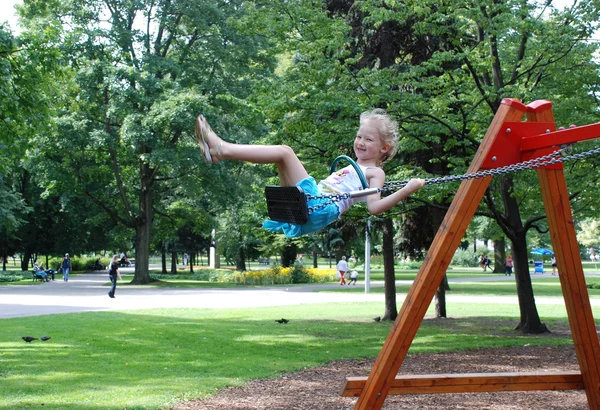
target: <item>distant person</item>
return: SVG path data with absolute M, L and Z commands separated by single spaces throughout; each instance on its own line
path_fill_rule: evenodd
M 507 276 L 511 276 L 513 268 L 513 264 L 514 266 L 512 255 L 509 254 L 505 262 L 505 275 Z
M 63 280 L 64 282 L 68 282 L 69 276 L 69 274 L 72 269 L 72 265 L 71 260 L 68 253 L 66 253 L 64 258 L 63 259 L 60 264 L 60 268 L 62 272 L 63 276 Z
M 596 257 L 600 255 L 597 255 L 595 249 L 591 247 L 588 250 L 589 256 L 591 261 L 594 262 L 596 261 Z
M 109 278 L 111 282 L 111 288 L 108 293 L 110 298 L 115 298 L 115 294 L 117 281 L 117 278 L 122 280 L 121 274 L 118 269 L 119 265 L 119 257 L 115 254 L 112 258 L 109 267 Z
M 338 262 L 337 267 L 337 271 L 339 272 L 340 278 L 340 285 L 345 285 L 346 283 L 344 276 L 346 272 L 348 272 L 349 269 L 347 261 L 345 256 L 342 256 L 341 260 Z
M 47 275 L 51 276 L 52 279 L 50 280 L 54 281 L 55 279 L 55 271 L 52 269 L 45 269 L 44 262 L 40 263 L 39 268 L 44 271 Z
M 43 262 L 39 267 L 36 262 L 34 265 L 33 270 L 36 276 L 40 277 L 42 281 L 48 282 L 50 280 L 49 279 L 48 275 L 43 268 Z
M 125 253 L 121 253 L 118 263 L 121 266 L 128 267 L 132 265 Z
M 188 266 L 188 255 L 185 251 L 183 255 L 183 262 L 184 266 Z
M 348 285 L 353 284 L 355 287 L 358 276 L 358 272 L 356 270 L 352 270 L 350 273 L 350 281 L 348 284 Z
M 557 273 L 557 268 L 556 259 L 554 255 L 551 257 L 552 275 L 556 275 Z
M 491 262 L 487 255 L 482 254 L 480 257 L 480 265 L 482 268 L 484 273 L 485 271 L 486 273 L 487 268 L 490 267 Z

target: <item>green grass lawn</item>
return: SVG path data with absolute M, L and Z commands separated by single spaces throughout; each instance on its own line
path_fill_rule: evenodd
M 392 323 L 376 323 L 371 319 L 384 313 L 382 303 L 336 304 L 267 308 L 215 310 L 207 309 L 163 309 L 135 311 L 77 313 L 1 320 L 0 345 L 0 410 L 39 407 L 55 409 L 168 409 L 179 400 L 211 396 L 222 387 L 240 385 L 250 379 L 278 377 L 282 373 L 320 365 L 337 359 L 374 357 L 378 354 Z M 425 320 L 410 350 L 410 354 L 494 346 L 551 345 L 572 345 L 571 337 L 554 334 L 533 336 L 517 334 L 513 330 L 519 319 L 518 306 L 494 303 L 493 296 L 516 296 L 514 279 L 488 282 L 469 282 L 451 283 L 450 295 L 478 295 L 491 296 L 486 304 L 448 303 L 448 320 Z M 569 328 L 564 306 L 538 304 L 537 308 L 542 319 L 551 330 Z M 562 295 L 558 277 L 540 278 L 532 276 L 535 297 Z M 148 286 L 177 288 L 232 287 L 237 285 L 178 279 L 158 282 Z M 448 271 L 448 278 L 466 278 L 491 275 L 476 268 L 455 268 Z M 28 335 L 38 337 L 49 334 L 52 338 L 46 342 L 25 343 L 20 337 Z M 396 272 L 396 280 L 413 280 L 416 274 L 416 269 Z M 371 276 L 374 281 L 383 280 L 383 271 L 375 270 Z M 363 288 L 341 288 L 334 291 L 364 292 Z M 291 320 L 286 326 L 274 321 L 282 316 Z M 600 297 L 600 289 L 588 289 L 591 297 Z M 410 286 L 398 286 L 397 293 L 407 293 Z M 371 292 L 383 292 L 383 287 L 373 286 Z M 600 282 L 600 277 L 588 277 L 588 282 Z M 595 318 L 600 314 L 600 307 L 593 307 Z M 124 275 L 123 287 L 133 276 Z M 32 284 L 30 279 L 20 283 Z
M 0 409 L 44 408 L 57 409 L 164 409 L 183 399 L 207 397 L 223 387 L 239 385 L 250 379 L 278 377 L 282 373 L 322 364 L 344 358 L 376 357 L 392 324 L 388 322 L 375 323 L 371 318 L 382 314 L 383 306 L 379 303 L 329 304 L 266 308 L 217 310 L 203 309 L 164 309 L 135 311 L 79 313 L 8 319 L 3 320 L 0 335 L 0 373 L 2 396 Z M 571 338 L 552 335 L 524 336 L 512 331 L 519 318 L 518 306 L 514 305 L 452 303 L 448 308 L 449 320 L 425 320 L 410 350 L 411 354 L 492 346 L 555 345 L 572 345 Z M 538 309 L 543 320 L 551 329 L 568 327 L 564 306 L 540 305 Z M 50 335 L 50 341 L 26 343 L 20 338 L 26 335 L 37 337 Z M 283 316 L 291 321 L 283 326 L 274 321 Z M 600 308 L 594 308 L 594 315 L 600 314 Z
M 449 283 L 450 290 L 445 294 L 450 295 L 494 296 L 516 296 L 516 283 L 512 280 L 500 280 L 498 281 L 472 282 L 459 282 Z M 558 277 L 545 278 L 541 278 L 532 277 L 532 285 L 535 297 L 562 297 L 562 289 Z M 363 283 L 359 283 L 359 287 L 340 287 L 340 289 L 326 290 L 336 292 L 364 292 Z M 406 293 L 410 290 L 410 285 L 396 285 L 396 292 L 401 294 Z M 370 293 L 384 293 L 383 286 L 370 286 Z M 600 289 L 588 289 L 588 293 L 590 297 L 600 297 Z M 595 277 L 586 276 L 586 283 L 600 283 L 600 277 Z

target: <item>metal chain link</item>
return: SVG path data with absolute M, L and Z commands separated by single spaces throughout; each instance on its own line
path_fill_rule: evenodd
M 563 150 L 565 151 L 572 146 L 569 145 L 547 155 L 522 162 L 492 169 L 457 175 L 425 179 L 425 184 L 429 185 L 460 181 L 465 180 L 506 174 L 529 169 L 535 169 L 546 166 L 573 160 L 582 159 L 594 155 L 600 154 L 600 148 L 596 148 L 591 150 L 567 156 L 559 156 Z M 346 199 L 350 198 L 350 193 L 343 193 L 341 194 L 322 194 L 316 195 L 306 194 L 307 201 L 318 199 L 325 199 L 325 201 L 317 205 L 308 207 L 309 214 L 330 204 Z M 382 192 L 396 191 L 402 188 L 408 184 L 409 180 L 403 181 L 394 181 L 386 182 L 382 188 Z
M 425 179 L 425 184 L 428 185 L 459 181 L 470 179 L 507 174 L 528 169 L 535 169 L 550 165 L 578 159 L 582 159 L 600 153 L 600 148 L 598 148 L 580 153 L 567 156 L 558 156 L 564 149 L 562 148 L 547 155 L 519 163 L 509 165 L 493 169 L 468 173 L 461 175 L 455 175 L 443 177 Z M 400 189 L 406 185 L 409 181 L 392 181 L 385 183 L 382 191 L 387 192 Z
M 308 202 L 314 199 L 325 199 L 325 201 L 320 203 L 313 206 L 308 206 L 308 213 L 311 214 L 315 211 L 319 209 L 324 208 L 330 204 L 341 201 L 341 200 L 350 198 L 350 193 L 343 193 L 341 194 L 322 194 L 316 195 L 306 194 L 307 203 Z

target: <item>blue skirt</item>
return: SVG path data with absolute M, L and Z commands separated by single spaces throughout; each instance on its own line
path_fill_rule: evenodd
M 263 222 L 263 227 L 271 232 L 284 233 L 286 237 L 292 238 L 315 232 L 325 227 L 339 218 L 340 214 L 338 206 L 334 203 L 330 203 L 324 207 L 313 211 L 309 216 L 309 220 L 303 225 L 267 220 Z M 313 177 L 307 177 L 296 184 L 305 193 L 313 195 L 317 195 L 321 194 Z M 308 207 L 313 207 L 329 200 L 328 198 L 321 198 L 319 199 L 313 199 L 308 202 Z

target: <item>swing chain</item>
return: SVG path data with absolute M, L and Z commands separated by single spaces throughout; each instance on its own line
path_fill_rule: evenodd
M 566 156 L 559 156 L 560 154 L 569 152 L 570 146 L 561 146 L 561 149 L 555 151 L 547 155 L 518 163 L 497 168 L 458 175 L 454 175 L 425 179 L 425 185 L 431 185 L 479 178 L 506 174 L 529 169 L 535 169 L 567 161 L 583 159 L 590 156 L 600 154 L 600 148 L 596 148 L 591 150 Z M 309 214 L 330 204 L 346 199 L 350 198 L 350 193 L 343 193 L 339 194 L 322 194 L 316 195 L 306 194 L 307 201 L 318 199 L 325 199 L 322 203 L 308 207 Z M 387 192 L 399 190 L 408 184 L 409 180 L 403 181 L 391 181 L 385 183 L 382 192 Z
M 572 160 L 583 159 L 590 156 L 600 154 L 600 147 L 595 149 L 567 156 L 558 156 L 565 151 L 567 147 L 560 147 L 562 148 L 547 155 L 522 162 L 497 168 L 458 175 L 454 175 L 436 178 L 431 178 L 425 179 L 425 184 L 428 185 L 459 181 L 484 177 L 489 176 L 493 176 L 506 174 L 529 169 L 535 169 Z M 406 181 L 392 181 L 384 184 L 383 192 L 401 189 L 410 181 Z
M 350 193 L 343 193 L 339 194 L 320 194 L 316 195 L 306 194 L 307 203 L 308 202 L 314 199 L 326 199 L 322 202 L 313 206 L 308 206 L 308 213 L 311 214 L 315 211 L 319 209 L 324 208 L 330 204 L 338 202 L 342 200 L 350 198 Z

